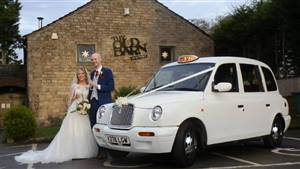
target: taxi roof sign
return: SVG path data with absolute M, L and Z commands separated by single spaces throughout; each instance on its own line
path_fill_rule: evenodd
M 199 57 L 195 55 L 183 55 L 179 57 L 178 56 L 177 62 L 179 63 L 183 63 L 192 62 L 198 59 L 199 59 Z

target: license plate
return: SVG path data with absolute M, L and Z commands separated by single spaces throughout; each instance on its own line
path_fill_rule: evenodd
M 119 136 L 107 135 L 107 139 L 110 144 L 119 145 L 123 145 L 128 146 L 130 145 L 130 141 L 129 137 L 125 136 Z

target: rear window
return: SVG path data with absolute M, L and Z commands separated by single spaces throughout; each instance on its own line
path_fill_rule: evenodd
M 277 91 L 277 88 L 276 83 L 271 71 L 268 69 L 264 67 L 262 67 L 262 69 L 264 76 L 266 84 L 267 90 L 268 91 Z
M 264 92 L 264 91 L 263 87 L 260 73 L 259 68 L 257 65 L 244 64 L 240 64 L 241 71 L 242 75 L 244 90 L 246 92 Z

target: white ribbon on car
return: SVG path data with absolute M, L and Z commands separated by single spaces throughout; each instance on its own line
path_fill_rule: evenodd
M 139 98 L 150 94 L 159 90 L 166 88 L 170 86 L 175 85 L 179 83 L 190 79 L 195 77 L 206 73 L 213 70 L 215 68 L 213 67 L 208 69 L 207 69 L 194 74 L 178 80 L 171 83 L 165 85 L 158 88 L 142 94 L 138 96 L 133 98 L 131 101 Z

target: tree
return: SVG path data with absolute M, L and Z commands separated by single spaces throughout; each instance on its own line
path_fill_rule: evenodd
M 221 18 L 214 26 L 212 36 L 215 42 L 215 49 L 216 55 L 227 55 L 240 56 L 257 59 L 267 63 L 280 78 L 292 77 L 300 74 L 298 70 L 300 66 L 300 49 L 298 48 L 300 41 L 300 34 L 298 30 L 300 29 L 300 1 L 288 0 L 255 0 L 249 5 L 243 5 L 237 8 L 230 14 Z
M 15 51 L 16 48 L 18 48 L 22 47 L 22 40 L 20 35 L 19 34 L 19 24 L 21 5 L 18 1 L 19 0 L 1 0 L 0 3 L 0 49 L 2 53 L 2 56 L 7 59 L 5 59 L 6 63 L 17 63 L 21 62 L 17 60 L 17 55 Z
M 190 19 L 189 21 L 194 24 L 194 25 L 198 27 L 204 31 L 209 34 L 211 33 L 211 30 L 213 23 L 209 23 L 207 20 L 203 19 Z

